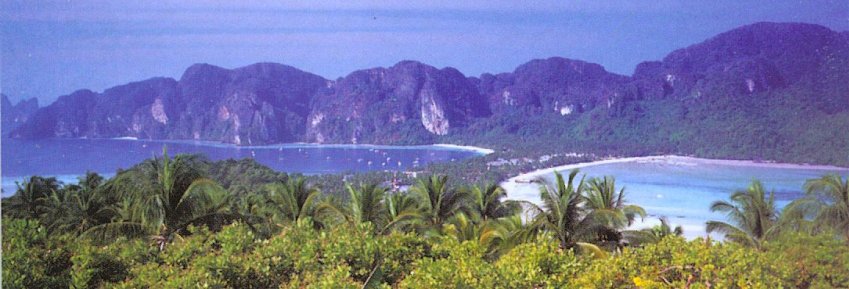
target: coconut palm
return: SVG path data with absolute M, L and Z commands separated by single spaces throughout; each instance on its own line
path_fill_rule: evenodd
M 42 208 L 45 203 L 47 198 L 54 192 L 59 190 L 60 184 L 56 178 L 46 178 L 37 176 L 33 176 L 22 183 L 16 183 L 17 189 L 16 194 L 3 201 L 3 212 L 11 217 L 33 219 L 38 219 L 43 212 Z
M 435 175 L 427 178 L 421 179 L 411 188 L 411 192 L 417 196 L 422 203 L 422 208 L 425 221 L 432 229 L 439 230 L 444 223 L 452 216 L 465 208 L 468 202 L 467 195 L 462 191 L 451 190 L 447 183 L 447 176 L 441 175 Z
M 519 240 L 510 238 L 521 234 L 520 230 L 525 228 L 521 226 L 521 219 L 518 227 L 512 226 L 509 219 L 493 219 L 483 220 L 476 216 L 470 216 L 463 212 L 460 212 L 449 218 L 442 228 L 442 234 L 452 237 L 461 242 L 468 241 L 475 242 L 485 249 L 486 256 L 493 259 L 508 251 L 514 246 L 512 242 Z
M 596 234 L 596 242 L 612 248 L 620 246 L 623 239 L 622 231 L 632 224 L 637 217 L 644 218 L 646 214 L 644 209 L 635 205 L 627 205 L 625 199 L 625 188 L 623 187 L 617 193 L 615 182 L 615 178 L 611 176 L 606 176 L 602 178 L 593 178 L 589 180 L 586 192 L 584 205 L 587 212 L 587 218 L 590 218 L 595 226 Z
M 230 194 L 215 182 L 203 176 L 203 165 L 199 157 L 187 155 L 178 155 L 171 159 L 167 153 L 167 149 L 163 148 L 163 158 L 146 161 L 134 170 L 124 171 L 115 177 L 111 189 L 122 192 L 124 198 L 130 200 L 121 209 L 121 218 L 110 223 L 95 227 L 89 230 L 91 234 L 110 235 L 119 232 L 140 231 L 148 233 L 161 250 L 177 235 L 186 233 L 190 225 L 206 225 L 216 227 L 236 217 L 230 210 Z
M 381 230 L 381 234 L 394 230 L 408 231 L 421 223 L 424 218 L 420 204 L 416 198 L 409 194 L 400 192 L 390 193 L 384 195 L 383 206 L 384 211 L 383 215 L 387 219 Z
M 446 223 L 442 227 L 443 234 L 453 237 L 461 242 L 466 241 L 475 241 L 483 244 L 482 238 L 482 232 L 485 226 L 480 225 L 471 217 L 462 212 L 459 212 L 448 219 Z
M 481 236 L 487 245 L 487 254 L 491 259 L 495 259 L 508 252 L 518 245 L 532 241 L 536 238 L 537 233 L 533 226 L 523 222 L 520 214 L 516 214 L 495 219 L 489 219 L 484 224 L 486 228 Z
M 79 178 L 78 186 L 82 189 L 90 191 L 93 191 L 99 187 L 103 184 L 105 179 L 100 175 L 95 172 L 88 171 L 85 175 Z
M 774 193 L 771 192 L 767 195 L 760 181 L 754 180 L 746 190 L 733 193 L 730 198 L 730 202 L 722 201 L 716 201 L 710 207 L 711 212 L 724 212 L 731 223 L 716 221 L 707 221 L 706 226 L 707 233 L 716 232 L 725 234 L 726 239 L 757 248 L 761 247 L 763 241 L 773 237 L 778 233 L 779 226 L 777 226 L 778 216 L 774 199 Z
M 569 173 L 568 183 L 560 172 L 554 172 L 555 180 L 553 184 L 542 181 L 540 188 L 540 196 L 543 204 L 542 208 L 536 208 L 535 226 L 541 230 L 551 233 L 559 243 L 561 249 L 574 249 L 578 242 L 589 239 L 595 226 L 590 218 L 585 218 L 586 213 L 583 207 L 584 199 L 581 194 L 585 189 L 585 183 L 583 178 L 575 185 L 575 179 L 579 170 L 574 170 Z
M 349 184 L 345 186 L 350 196 L 350 220 L 354 223 L 358 223 L 369 222 L 377 226 L 383 225 L 385 218 L 382 214 L 384 212 L 383 205 L 383 201 L 388 190 L 387 188 L 378 185 L 374 183 L 368 183 L 355 186 Z
M 75 235 L 79 235 L 94 227 L 109 223 L 116 214 L 115 207 L 104 203 L 99 188 L 99 179 L 102 180 L 100 176 L 95 174 L 81 178 L 80 185 L 71 185 L 64 188 L 51 194 L 45 205 L 46 214 L 44 215 L 45 223 L 49 231 L 69 232 Z
M 321 218 L 322 207 L 319 199 L 320 195 L 320 191 L 317 187 L 307 183 L 305 178 L 302 177 L 290 178 L 283 182 L 274 183 L 266 185 L 266 200 L 261 213 L 273 223 L 278 224 L 304 222 L 309 222 L 313 226 L 317 228 L 323 226 L 320 222 Z
M 471 214 L 475 214 L 485 221 L 485 220 L 504 217 L 516 214 L 521 211 L 521 207 L 519 203 L 512 201 L 505 201 L 502 199 L 506 198 L 506 193 L 503 188 L 494 183 L 478 186 L 474 186 L 468 189 L 468 194 L 471 200 L 470 207 Z
M 625 238 L 633 245 L 638 245 L 656 243 L 669 236 L 683 236 L 683 230 L 681 226 L 677 226 L 673 229 L 669 224 L 668 219 L 664 217 L 659 218 L 660 222 L 661 223 L 652 227 L 639 230 L 629 231 L 625 231 Z
M 840 176 L 836 174 L 830 174 L 819 178 L 806 181 L 804 188 L 808 197 L 799 200 L 789 207 L 800 207 L 805 206 L 813 217 L 813 223 L 820 229 L 832 229 L 839 233 L 843 234 L 844 238 L 849 242 L 849 178 L 844 179 Z

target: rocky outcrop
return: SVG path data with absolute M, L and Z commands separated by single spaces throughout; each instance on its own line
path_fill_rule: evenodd
M 399 142 L 412 138 L 425 139 L 448 134 L 455 128 L 464 126 L 472 119 L 490 115 L 485 101 L 478 93 L 476 87 L 462 74 L 454 68 L 438 69 L 415 61 L 404 61 L 388 68 L 376 68 L 357 71 L 330 84 L 329 89 L 315 97 L 312 102 L 312 111 L 308 118 L 307 141 L 314 142 L 374 143 Z
M 310 97 L 327 86 L 327 81 L 319 76 L 301 71 L 292 67 L 273 63 L 261 63 L 231 70 L 204 64 L 195 65 L 186 70 L 179 82 L 179 90 L 184 103 L 182 108 L 183 112 L 171 118 L 175 122 L 171 138 L 215 140 L 241 145 L 299 141 L 303 138 Z
M 282 64 L 262 63 L 234 69 L 199 64 L 189 67 L 180 79 L 156 78 L 115 87 L 99 93 L 81 89 L 26 117 L 15 118 L 20 127 L 11 131 L 11 136 L 26 138 L 57 137 L 115 137 L 128 136 L 153 139 L 185 139 L 208 140 L 244 145 L 301 141 L 324 143 L 428 143 L 458 133 L 474 133 L 504 126 L 504 133 L 518 132 L 525 123 L 524 116 L 542 114 L 546 120 L 578 121 L 581 136 L 590 136 L 611 123 L 630 125 L 660 111 L 673 111 L 683 120 L 690 111 L 707 112 L 732 109 L 753 104 L 746 99 L 763 99 L 784 111 L 799 112 L 795 106 L 815 109 L 817 113 L 835 114 L 849 109 L 849 34 L 835 32 L 821 26 L 795 23 L 756 23 L 720 34 L 701 43 L 672 52 L 661 60 L 640 63 L 631 77 L 610 73 L 597 64 L 557 57 L 533 60 L 518 67 L 512 72 L 468 77 L 453 68 L 437 68 L 414 61 L 402 61 L 393 66 L 360 70 L 333 81 Z M 10 106 L 4 98 L 4 132 L 11 113 L 5 110 Z M 770 115 L 768 111 L 749 110 L 749 114 Z M 698 119 L 689 125 L 699 126 Z
M 798 84 L 807 87 L 812 80 L 825 77 L 840 78 L 845 77 L 845 72 L 834 69 L 838 62 L 845 61 L 849 47 L 845 38 L 838 33 L 818 25 L 795 23 L 772 23 L 764 22 L 745 26 L 720 34 L 701 43 L 671 52 L 662 61 L 641 63 L 635 71 L 632 86 L 639 92 L 637 98 L 661 98 L 694 99 L 705 97 L 726 97 L 732 95 L 750 95 L 788 87 Z
M 628 81 L 628 77 L 607 72 L 601 65 L 576 60 L 554 57 L 552 58 L 534 60 L 520 66 L 513 72 L 495 75 L 487 74 L 482 75 L 480 79 L 480 92 L 488 98 L 492 111 L 497 113 L 513 109 L 531 108 L 563 115 L 590 110 L 599 105 L 607 105 L 615 101 L 618 88 Z
M 5 94 L 0 94 L 0 98 L 2 101 L 0 104 L 0 117 L 2 117 L 2 126 L 0 129 L 3 135 L 7 135 L 10 131 L 15 129 L 27 121 L 32 113 L 34 113 L 38 108 L 38 100 L 34 98 L 23 100 L 13 105 Z
M 201 63 L 188 68 L 179 81 L 168 78 L 155 78 L 111 88 L 100 94 L 85 90 L 61 97 L 54 103 L 38 111 L 28 123 L 13 132 L 14 137 L 32 138 L 51 137 L 79 137 L 102 138 L 129 136 L 146 139 L 189 139 L 221 141 L 240 145 L 295 141 L 303 137 L 310 96 L 326 86 L 326 79 L 280 64 L 262 63 L 231 70 Z

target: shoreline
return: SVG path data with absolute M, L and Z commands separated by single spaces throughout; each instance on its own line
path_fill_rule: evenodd
M 595 161 L 563 165 L 559 166 L 540 169 L 514 176 L 502 182 L 502 184 L 510 182 L 514 183 L 518 180 L 521 181 L 529 181 L 545 175 L 551 174 L 555 171 L 563 171 L 592 166 L 631 162 L 646 162 L 671 161 L 688 162 L 698 164 L 720 165 L 731 166 L 758 167 L 784 169 L 800 169 L 823 170 L 849 170 L 849 168 L 830 165 L 818 165 L 787 163 L 763 162 L 748 160 L 718 159 L 699 158 L 689 156 L 667 155 L 659 155 L 655 156 L 633 157 L 603 159 Z
M 496 152 L 492 149 L 474 146 L 462 145 L 440 143 L 438 144 L 433 144 L 428 146 L 441 147 L 451 149 L 453 149 L 473 151 L 483 155 L 488 155 Z
M 216 141 L 204 140 L 175 140 L 169 139 L 165 140 L 141 139 L 133 137 L 117 137 L 113 138 L 98 138 L 96 139 L 111 140 L 138 141 L 145 142 L 173 143 L 186 144 L 194 144 L 217 147 L 227 147 L 247 149 L 293 148 L 362 148 L 385 149 L 422 149 L 433 148 L 440 149 L 469 151 L 477 153 L 483 156 L 494 153 L 492 149 L 474 146 L 440 143 L 420 145 L 391 145 L 369 144 L 343 144 L 321 143 L 310 143 L 302 142 L 282 143 L 258 145 L 238 145 Z
M 539 178 L 550 175 L 555 171 L 568 171 L 574 169 L 612 164 L 627 163 L 657 163 L 672 166 L 692 166 L 705 165 L 739 167 L 753 167 L 781 169 L 836 171 L 842 174 L 849 173 L 849 168 L 827 165 L 817 165 L 784 163 L 762 162 L 747 160 L 709 159 L 686 156 L 668 155 L 661 155 L 657 156 L 633 157 L 599 159 L 595 161 L 569 164 L 540 169 L 510 177 L 499 184 L 507 194 L 505 199 L 527 201 L 540 205 L 539 192 L 528 188 L 539 184 L 529 182 Z M 672 216 L 668 216 L 671 225 L 681 225 L 684 229 L 686 239 L 709 236 L 704 230 L 704 220 Z M 641 229 L 658 224 L 657 217 L 648 216 L 643 220 L 635 222 L 629 229 Z M 719 234 L 710 234 L 711 238 L 722 239 Z M 671 207 L 675 205 L 666 204 Z

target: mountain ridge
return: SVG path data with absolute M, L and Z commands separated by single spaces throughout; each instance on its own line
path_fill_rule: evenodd
M 10 131 L 15 129 L 28 120 L 29 116 L 39 108 L 38 99 L 36 98 L 32 98 L 24 100 L 20 100 L 17 104 L 12 104 L 7 95 L 3 94 L 0 94 L 0 114 L 2 126 L 0 129 L 5 137 Z
M 403 60 L 392 66 L 361 69 L 333 81 L 280 63 L 259 63 L 231 69 L 200 63 L 188 67 L 179 79 L 153 78 L 110 88 L 101 93 L 82 90 L 63 97 L 35 113 L 10 135 L 21 138 L 60 137 L 123 137 L 212 140 L 241 145 L 304 141 L 309 142 L 409 144 L 453 140 L 482 142 L 495 132 L 513 138 L 568 136 L 590 142 L 620 141 L 682 152 L 698 152 L 702 148 L 651 131 L 648 144 L 625 131 L 628 127 L 640 131 L 651 125 L 671 126 L 659 130 L 674 135 L 687 135 L 696 130 L 735 123 L 756 122 L 763 130 L 782 136 L 784 142 L 812 145 L 787 134 L 790 124 L 783 120 L 774 125 L 766 122 L 770 113 L 786 114 L 788 120 L 800 114 L 847 114 L 849 93 L 849 34 L 813 24 L 758 22 L 721 33 L 698 43 L 670 52 L 663 59 L 639 63 L 631 76 L 612 73 L 599 64 L 559 57 L 532 60 L 509 72 L 468 77 L 452 67 L 438 68 L 417 61 Z M 678 122 L 647 113 L 677 113 Z M 788 144 L 763 142 L 757 145 L 773 149 Z M 541 135 L 533 125 L 554 127 Z M 538 123 L 517 119 L 530 113 Z M 726 119 L 715 119 L 710 110 L 727 115 Z M 762 107 L 741 110 L 743 104 Z M 742 145 L 732 144 L 732 150 L 740 150 Z M 844 123 L 831 124 L 827 127 L 842 127 Z M 754 130 L 758 137 L 770 138 Z

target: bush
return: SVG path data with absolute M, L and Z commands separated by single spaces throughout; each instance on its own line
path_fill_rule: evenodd
M 70 284 L 71 252 L 68 246 L 69 236 L 61 235 L 48 237 L 47 230 L 36 221 L 30 220 L 3 218 L 2 223 L 3 227 L 2 238 L 2 279 L 4 288 L 59 288 L 66 287 Z
M 577 258 L 571 250 L 564 251 L 559 249 L 557 243 L 549 240 L 540 240 L 530 243 L 519 245 L 503 256 L 495 264 L 496 268 L 503 281 L 502 288 L 567 288 L 570 280 L 584 270 L 587 262 Z
M 484 260 L 484 250 L 476 243 L 469 241 L 458 243 L 455 238 L 443 237 L 434 246 L 435 255 L 445 257 L 427 258 L 421 259 L 415 263 L 415 268 L 406 279 L 401 281 L 399 288 L 423 289 L 442 288 L 496 288 L 497 285 L 501 284 L 494 266 Z

